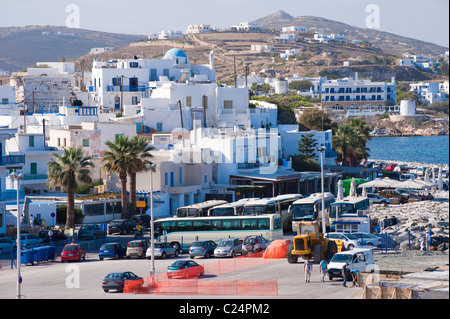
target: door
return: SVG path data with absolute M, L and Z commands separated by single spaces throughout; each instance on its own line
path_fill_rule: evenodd
M 116 109 L 120 109 L 120 97 L 116 96 L 115 98 L 114 96 L 114 105 Z

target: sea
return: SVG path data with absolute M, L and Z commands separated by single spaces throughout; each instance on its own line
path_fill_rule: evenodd
M 442 136 L 426 136 L 404 137 L 374 137 L 366 143 L 369 149 L 370 159 L 395 161 L 414 162 L 439 165 L 440 164 L 445 165 L 449 165 L 449 136 L 444 135 Z

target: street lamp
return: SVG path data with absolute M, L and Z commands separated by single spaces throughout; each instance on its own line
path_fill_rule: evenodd
M 322 203 L 322 231 L 325 236 L 326 230 L 326 220 L 324 212 L 325 205 L 324 202 L 324 185 L 323 166 L 323 152 L 327 149 L 323 146 L 319 146 L 321 147 L 317 147 L 317 151 L 320 152 L 321 164 L 321 183 Z
M 154 251 L 154 229 L 153 208 L 153 172 L 156 168 L 156 164 L 146 164 L 146 167 L 150 169 L 150 202 L 151 222 L 151 231 L 150 229 L 151 235 L 151 262 L 152 260 L 150 276 L 155 274 L 155 263 L 154 258 L 155 260 Z
M 20 201 L 19 186 L 19 182 L 24 176 L 22 173 L 18 174 L 14 172 L 13 171 L 10 175 L 10 179 L 14 182 L 16 179 L 17 181 L 17 240 L 16 238 L 17 244 L 16 242 L 17 250 L 17 266 L 16 264 L 17 270 L 17 294 L 16 298 L 21 300 L 21 281 L 22 283 L 21 276 L 21 246 L 20 235 L 21 237 L 20 230 L 20 212 L 19 205 L 20 207 L 19 199 Z

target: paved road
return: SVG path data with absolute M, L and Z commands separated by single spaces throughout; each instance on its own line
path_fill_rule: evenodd
M 173 295 L 136 294 L 104 293 L 101 287 L 101 281 L 107 273 L 117 271 L 129 270 L 143 277 L 148 276 L 151 265 L 151 261 L 144 259 L 99 260 L 97 254 L 88 254 L 85 261 L 65 263 L 56 262 L 46 263 L 30 266 L 22 266 L 22 294 L 28 299 L 109 299 L 140 298 L 149 299 L 186 298 L 186 295 L 177 296 Z M 321 282 L 317 265 L 313 271 L 310 283 L 304 283 L 303 262 L 295 264 L 290 264 L 284 259 L 276 260 L 266 260 L 266 263 L 216 275 L 206 272 L 205 276 L 198 278 L 204 281 L 246 280 L 255 281 L 278 280 L 278 296 L 248 296 L 244 298 L 271 299 L 347 299 L 359 291 L 357 287 L 342 287 L 342 281 L 337 279 L 330 281 Z M 0 270 L 0 299 L 10 299 L 16 297 L 16 291 L 17 273 L 8 266 Z M 164 260 L 155 260 L 156 273 L 164 273 L 168 266 L 176 259 L 188 259 L 187 254 L 177 257 Z M 224 299 L 243 298 L 242 296 L 189 296 L 189 298 L 212 299 Z M 196 262 L 204 265 L 216 263 L 220 260 L 213 258 L 208 259 L 196 258 Z M 224 266 L 234 262 L 230 259 L 220 259 Z M 238 257 L 235 262 L 241 262 Z

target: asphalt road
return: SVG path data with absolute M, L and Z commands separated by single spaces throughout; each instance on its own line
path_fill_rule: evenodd
M 144 259 L 99 260 L 97 254 L 89 253 L 85 261 L 64 263 L 58 261 L 31 265 L 22 265 L 22 280 L 21 288 L 23 297 L 27 299 L 166 299 L 188 298 L 193 299 L 241 299 L 245 298 L 264 299 L 347 299 L 357 293 L 360 288 L 342 286 L 342 280 L 336 279 L 329 281 L 321 282 L 318 266 L 314 267 L 310 283 L 304 281 L 303 262 L 295 264 L 289 264 L 285 259 L 263 260 L 261 257 L 257 263 L 266 262 L 262 264 L 249 264 L 235 271 L 232 265 L 246 262 L 238 258 L 234 260 L 229 258 L 195 258 L 196 262 L 202 265 L 206 265 L 221 262 L 222 268 L 228 267 L 227 271 L 219 274 L 206 271 L 204 276 L 200 277 L 198 281 L 222 281 L 233 280 L 268 281 L 276 279 L 278 283 L 278 296 L 264 296 L 252 295 L 248 296 L 186 295 L 125 294 L 114 292 L 105 293 L 101 287 L 102 280 L 107 273 L 118 271 L 131 271 L 142 277 L 148 276 L 151 266 L 151 261 Z M 3 270 L 0 271 L 0 299 L 16 299 L 17 274 L 16 270 L 4 265 Z M 190 259 L 185 253 L 177 258 L 169 258 L 165 260 L 155 259 L 155 266 L 157 275 L 165 272 L 168 265 L 172 264 L 176 259 Z

